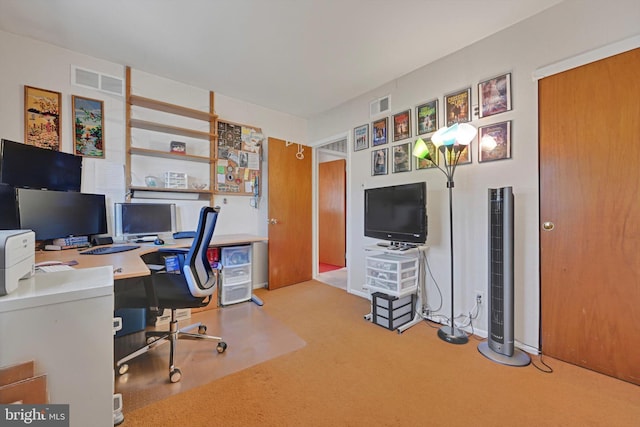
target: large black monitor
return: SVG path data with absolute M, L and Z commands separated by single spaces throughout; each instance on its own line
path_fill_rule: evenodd
M 105 196 L 100 194 L 90 194 L 75 192 L 30 189 L 16 188 L 20 229 L 30 229 L 35 232 L 36 240 L 41 241 L 72 236 L 91 236 L 107 233 L 107 225 Z
M 8 140 L 3 138 L 0 142 L 0 182 L 16 187 L 80 192 L 81 188 L 82 164 L 82 157 L 67 153 L 42 148 Z
M 0 230 L 20 229 L 17 213 L 16 197 L 14 188 L 8 185 L 0 184 Z
M 413 243 L 425 244 L 427 237 L 427 186 L 425 181 L 415 183 L 375 188 L 365 189 L 364 218 L 364 232 L 365 236 L 394 242 Z
M 155 236 L 165 234 L 173 234 L 176 230 L 176 213 L 175 204 L 167 203 L 115 203 L 115 235 L 127 238 L 149 236 Z

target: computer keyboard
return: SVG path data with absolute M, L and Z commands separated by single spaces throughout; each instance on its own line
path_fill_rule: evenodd
M 128 251 L 136 249 L 140 247 L 140 245 L 121 245 L 117 246 L 103 246 L 90 249 L 79 253 L 79 254 L 92 255 L 99 255 L 116 253 Z
M 55 264 L 51 265 L 43 265 L 37 266 L 37 269 L 43 272 L 48 273 L 53 272 L 70 270 L 74 270 L 74 268 L 68 265 L 64 264 Z

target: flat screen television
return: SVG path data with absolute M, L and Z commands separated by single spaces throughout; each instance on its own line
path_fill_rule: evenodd
M 105 196 L 101 194 L 91 194 L 76 192 L 16 188 L 19 224 L 21 229 L 30 229 L 34 231 L 37 241 L 41 241 L 72 236 L 93 236 L 107 233 L 107 225 Z
M 116 203 L 114 219 L 115 225 L 115 235 L 120 237 L 131 238 L 149 236 L 155 236 L 172 233 L 176 232 L 176 213 L 175 204 L 167 203 Z
M 42 148 L 8 140 L 3 138 L 0 142 L 0 182 L 15 187 L 79 192 L 81 188 L 82 164 L 82 157 L 67 153 Z
M 364 232 L 365 236 L 393 242 L 417 244 L 425 244 L 427 237 L 427 186 L 425 181 L 414 183 L 365 189 L 364 214 Z

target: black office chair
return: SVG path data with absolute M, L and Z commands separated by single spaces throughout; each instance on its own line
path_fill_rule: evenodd
M 115 294 L 115 308 L 146 308 L 155 313 L 162 313 L 164 308 L 172 310 L 169 331 L 146 331 L 146 345 L 116 362 L 117 373 L 124 374 L 128 369 L 127 362 L 165 343 L 170 341 L 169 378 L 172 384 L 181 380 L 181 371 L 174 366 L 174 355 L 178 339 L 189 339 L 217 341 L 217 353 L 223 353 L 228 347 L 221 337 L 206 335 L 206 326 L 199 322 L 177 330 L 176 309 L 205 307 L 210 301 L 220 279 L 221 266 L 214 270 L 207 258 L 207 250 L 213 234 L 220 208 L 202 207 L 196 234 L 190 249 L 170 248 L 161 248 L 157 251 L 143 255 L 143 259 L 150 267 L 152 274 L 141 286 L 127 286 Z M 186 332 L 198 328 L 198 334 Z

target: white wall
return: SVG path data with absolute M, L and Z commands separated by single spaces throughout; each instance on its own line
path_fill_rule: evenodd
M 435 98 L 439 98 L 441 114 L 443 94 L 472 86 L 472 104 L 477 105 L 477 82 L 507 72 L 512 72 L 513 111 L 473 121 L 476 127 L 512 119 L 512 159 L 478 164 L 477 143 L 473 144 L 473 164 L 460 166 L 455 173 L 454 205 L 455 261 L 455 313 L 465 313 L 472 309 L 474 290 L 487 290 L 487 188 L 513 186 L 515 197 L 515 314 L 515 338 L 529 348 L 538 348 L 539 286 L 539 232 L 537 101 L 537 84 L 531 77 L 536 69 L 640 33 L 640 3 L 635 0 L 620 0 L 601 2 L 568 0 L 538 15 L 376 89 L 310 121 L 308 138 L 314 146 L 331 135 L 348 132 L 352 139 L 353 127 L 373 121 L 369 116 L 369 102 L 391 93 L 391 114 L 413 107 L 412 120 L 417 105 Z M 349 153 L 349 185 L 348 224 L 350 247 L 348 255 L 350 292 L 366 296 L 362 286 L 365 282 L 364 247 L 375 241 L 363 237 L 363 188 L 426 180 L 428 184 L 429 246 L 428 259 L 435 279 L 442 289 L 444 300 L 443 313 L 448 315 L 450 295 L 448 198 L 444 175 L 436 169 L 371 177 L 370 163 L 371 149 Z M 429 306 L 438 306 L 440 299 L 430 279 L 427 288 Z M 474 326 L 486 334 L 487 318 L 486 307 Z M 438 35 L 428 35 L 428 25 L 422 30 L 426 41 L 437 43 Z
M 125 79 L 125 64 L 117 64 L 91 57 L 27 38 L 0 31 L 0 55 L 3 65 L 0 80 L 0 138 L 23 142 L 24 124 L 24 85 L 62 92 L 62 108 L 61 112 L 62 134 L 61 151 L 73 152 L 72 131 L 71 95 L 77 95 L 104 101 L 105 130 L 105 159 L 83 158 L 83 192 L 106 193 L 109 204 L 108 210 L 112 212 L 112 203 L 124 201 L 125 191 L 124 186 L 106 182 L 104 172 L 124 171 L 125 155 L 125 98 L 73 85 L 70 75 L 72 65 Z M 306 143 L 307 122 L 302 119 L 241 101 L 215 93 L 215 112 L 223 119 L 260 127 L 265 135 L 298 142 Z M 267 171 L 266 160 L 263 164 L 262 198 L 258 209 L 252 208 L 246 196 L 215 196 L 214 203 L 222 206 L 222 213 L 218 222 L 216 233 L 222 234 L 237 233 L 248 233 L 267 237 Z M 198 88 L 132 69 L 132 90 L 135 94 L 197 109 L 208 111 L 209 101 L 209 89 Z M 146 175 L 157 175 L 172 167 L 164 164 L 162 159 L 136 159 L 138 170 L 133 171 L 133 182 L 140 184 Z M 181 229 L 194 229 L 197 222 L 197 213 L 203 202 L 191 201 L 179 201 L 177 205 Z M 132 135 L 136 145 L 143 146 L 166 143 L 166 141 L 133 130 Z M 197 169 L 199 165 L 191 163 L 182 165 L 178 167 Z M 194 176 L 202 175 L 203 171 L 195 171 Z M 108 228 L 113 231 L 111 219 Z

